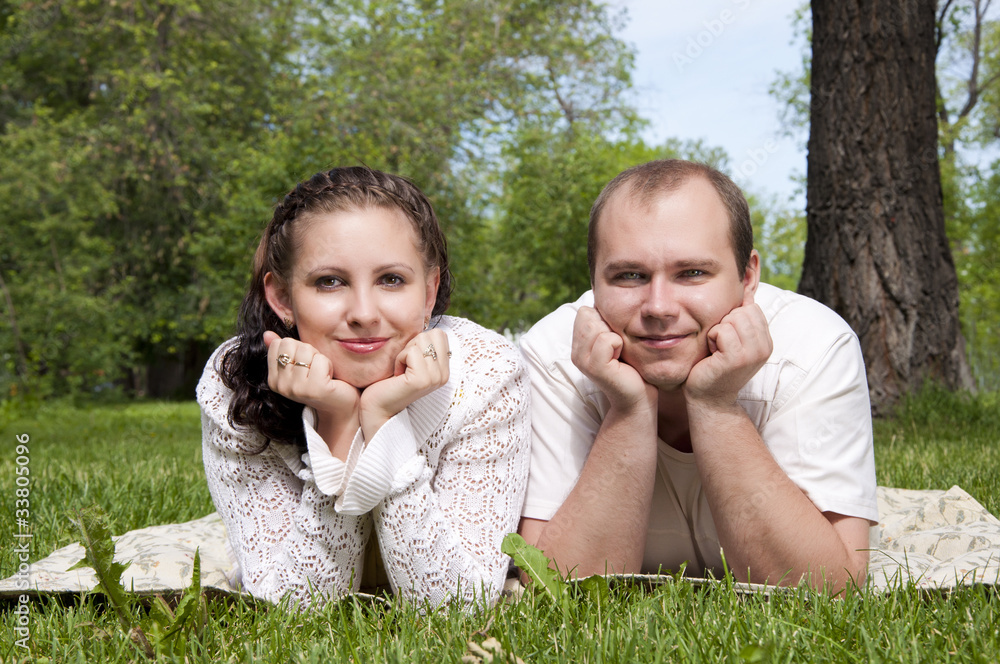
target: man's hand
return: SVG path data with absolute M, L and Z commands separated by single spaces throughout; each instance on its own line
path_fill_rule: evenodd
M 698 402 L 725 407 L 735 404 L 739 391 L 760 369 L 770 356 L 773 347 L 767 320 L 759 306 L 754 302 L 752 292 L 747 292 L 741 305 L 734 309 L 709 331 L 707 337 L 710 355 L 697 363 L 691 370 L 684 385 L 684 391 L 688 403 Z
M 385 422 L 418 399 L 447 383 L 450 375 L 448 338 L 444 330 L 432 329 L 419 334 L 406 345 L 396 358 L 394 369 L 394 375 L 368 386 L 362 394 L 360 409 L 361 427 L 366 440 L 370 440 Z
M 572 343 L 571 359 L 576 367 L 597 385 L 610 401 L 613 407 L 623 410 L 629 410 L 641 405 L 656 405 L 656 388 L 645 382 L 636 369 L 620 360 L 624 343 L 621 337 L 610 328 L 596 309 L 584 306 L 580 308 L 575 319 Z
M 551 520 L 521 519 L 521 532 L 528 542 L 538 547 L 563 570 L 578 578 L 594 574 L 640 572 L 642 564 L 657 466 L 657 388 L 645 381 L 637 370 L 620 359 L 624 345 L 622 337 L 611 329 L 595 308 L 581 306 L 575 318 L 571 354 L 572 363 L 610 400 L 610 409 L 595 421 L 599 427 L 579 478 L 568 496 Z M 540 426 L 551 424 L 557 411 L 547 410 Z M 567 435 L 577 435 L 578 426 L 563 428 Z M 542 410 L 551 408 L 540 399 Z

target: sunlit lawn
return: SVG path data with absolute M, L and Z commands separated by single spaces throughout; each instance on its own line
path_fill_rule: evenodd
M 467 642 L 492 637 L 525 662 L 742 661 L 782 662 L 865 661 L 1000 661 L 1000 601 L 992 588 L 964 588 L 948 596 L 925 595 L 907 587 L 882 595 L 863 593 L 839 601 L 804 590 L 766 597 L 737 595 L 724 584 L 706 589 L 682 580 L 653 589 L 614 588 L 608 601 L 583 596 L 562 607 L 534 597 L 469 614 L 452 607 L 426 613 L 398 602 L 375 606 L 348 600 L 305 614 L 239 599 L 211 601 L 205 630 L 187 646 L 188 661 L 393 661 L 460 662 L 468 652 Z M 2 512 L 2 529 L 13 543 L 16 467 L 29 467 L 32 560 L 78 539 L 66 515 L 66 510 L 98 503 L 108 513 L 114 533 L 149 525 L 186 521 L 213 511 L 201 467 L 199 411 L 194 403 L 143 403 L 80 409 L 67 404 L 0 410 Z M 960 485 L 994 513 L 1000 513 L 1000 422 L 996 394 L 970 400 L 931 390 L 905 406 L 896 420 L 877 422 L 876 447 L 880 485 L 925 489 Z M 51 600 L 32 603 L 30 650 L 14 648 L 16 617 L 7 605 L 0 634 L 0 661 L 129 662 L 142 660 L 110 612 L 89 598 L 63 606 Z M 0 576 L 15 572 L 15 556 L 7 546 L 0 548 Z M 27 462 L 16 455 L 17 436 L 29 436 Z

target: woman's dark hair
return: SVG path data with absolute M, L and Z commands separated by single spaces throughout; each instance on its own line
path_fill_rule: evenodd
M 290 330 L 266 302 L 264 276 L 270 272 L 280 285 L 289 283 L 300 237 L 296 230 L 303 222 L 318 215 L 375 208 L 401 211 L 413 224 L 418 240 L 418 249 L 428 270 L 440 269 L 440 283 L 432 314 L 436 318 L 448 309 L 452 288 L 452 277 L 449 269 L 446 242 L 433 208 L 420 190 L 405 178 L 364 167 L 342 167 L 319 173 L 300 183 L 277 205 L 255 253 L 249 289 L 240 307 L 236 341 L 222 358 L 220 372 L 223 383 L 234 392 L 229 411 L 229 421 L 235 427 L 252 427 L 270 440 L 304 445 L 301 417 L 303 406 L 272 391 L 268 387 L 267 348 L 263 341 L 263 333 L 269 330 L 298 339 L 298 332 L 293 326 Z

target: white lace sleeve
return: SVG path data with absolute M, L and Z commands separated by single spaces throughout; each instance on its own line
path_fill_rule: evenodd
M 386 571 L 395 592 L 419 601 L 428 600 L 434 606 L 454 596 L 467 603 L 496 599 L 502 587 L 510 559 L 499 550 L 505 534 L 516 531 L 526 484 L 529 459 L 530 426 L 528 417 L 529 387 L 521 354 L 500 336 L 466 321 L 452 319 L 461 340 L 461 349 L 455 353 L 464 375 L 443 421 L 426 441 L 415 441 L 420 451 L 395 476 L 385 498 L 372 509 Z
M 289 445 L 269 444 L 257 433 L 234 430 L 228 422 L 227 414 L 231 393 L 223 384 L 214 367 L 217 359 L 213 355 L 198 386 L 197 394 L 202 410 L 204 464 L 209 487 L 214 503 L 224 522 L 246 587 L 252 595 L 276 602 L 290 592 L 294 601 L 303 605 L 356 590 L 360 583 L 361 560 L 372 528 L 371 515 L 338 515 L 333 508 L 333 497 L 325 495 L 318 489 L 310 468 L 300 459 L 298 450 Z

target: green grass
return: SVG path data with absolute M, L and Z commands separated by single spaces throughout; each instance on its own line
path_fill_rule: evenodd
M 82 409 L 62 404 L 42 407 L 28 414 L 9 414 L 0 423 L 0 486 L 4 487 L 0 499 L 3 533 L 14 533 L 16 447 L 19 436 L 29 436 L 30 518 L 33 551 L 40 557 L 79 538 L 66 516 L 67 510 L 98 504 L 109 514 L 112 532 L 117 533 L 154 524 L 182 522 L 206 515 L 214 510 L 204 477 L 200 444 L 200 412 L 196 403 L 150 403 Z M 5 578 L 14 572 L 12 553 L 5 547 L 0 547 L 0 575 Z
M 245 600 L 213 600 L 203 634 L 188 645 L 188 661 L 373 662 L 461 662 L 469 641 L 491 636 L 526 662 L 631 662 L 636 661 L 807 662 L 987 662 L 1000 660 L 1000 600 L 993 588 L 965 588 L 946 596 L 902 588 L 883 595 L 860 593 L 839 601 L 804 589 L 768 597 L 736 595 L 725 584 L 707 589 L 682 580 L 651 590 L 615 587 L 607 601 L 584 595 L 564 608 L 534 597 L 469 614 L 453 607 L 427 612 L 395 602 L 376 606 L 350 599 L 304 614 Z M 15 435 L 29 434 L 33 560 L 77 539 L 65 511 L 98 502 L 109 515 L 113 532 L 201 517 L 213 509 L 202 474 L 199 411 L 194 404 L 141 403 L 126 406 L 79 409 L 67 404 L 46 405 L 30 413 L 9 409 L 0 415 L 2 532 L 14 534 Z M 879 484 L 918 489 L 962 486 L 994 513 L 1000 513 L 1000 411 L 995 394 L 972 399 L 930 389 L 903 404 L 896 418 L 876 423 L 876 449 Z M 0 661 L 141 662 L 112 614 L 91 596 L 64 606 L 52 599 L 31 604 L 31 651 L 14 649 L 16 615 L 6 606 L 0 628 Z M 0 575 L 8 576 L 16 570 L 10 547 L 0 547 Z
M 973 398 L 966 394 L 957 394 L 935 387 L 930 387 L 900 404 L 894 418 L 875 421 L 875 448 L 877 475 L 879 485 L 915 489 L 946 489 L 954 485 L 960 485 L 993 514 L 1000 515 L 1000 393 L 987 393 Z

